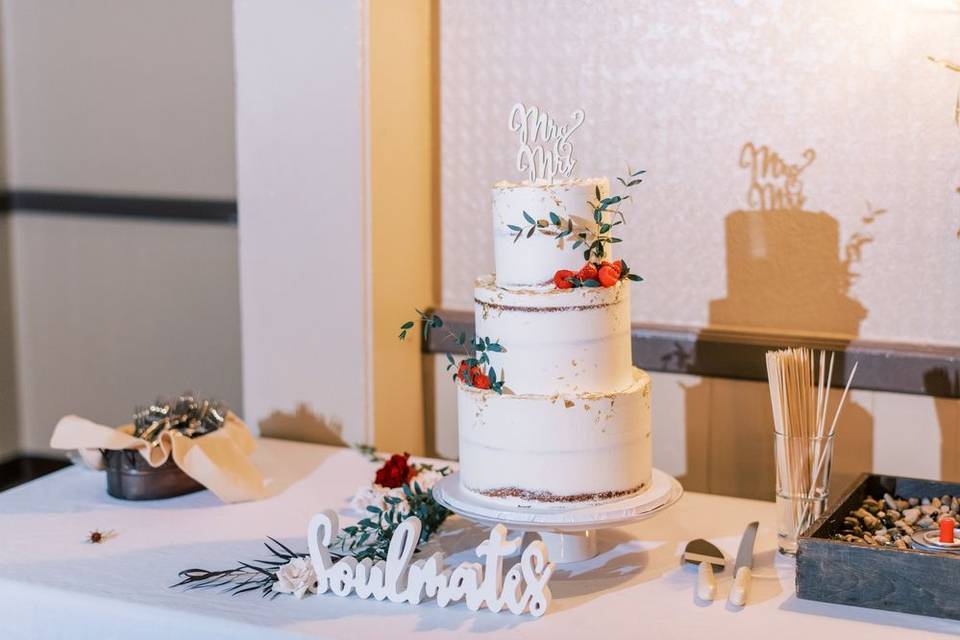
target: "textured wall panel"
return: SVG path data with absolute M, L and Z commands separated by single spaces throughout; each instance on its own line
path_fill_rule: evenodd
M 634 291 L 633 319 L 676 324 L 748 326 L 845 334 L 887 340 L 960 344 L 960 196 L 960 132 L 952 118 L 960 76 L 926 61 L 927 54 L 960 59 L 960 10 L 954 2 L 682 2 L 678 3 L 494 1 L 445 0 L 441 7 L 443 305 L 470 309 L 474 276 L 493 269 L 488 189 L 495 180 L 514 177 L 515 142 L 505 123 L 513 102 L 538 103 L 559 116 L 583 106 L 588 117 L 575 136 L 580 175 L 618 175 L 626 163 L 649 170 L 649 178 L 639 189 L 624 233 L 623 256 L 648 279 Z M 749 212 L 750 171 L 739 166 L 740 149 L 748 142 L 768 146 L 790 164 L 804 165 L 803 151 L 813 149 L 817 158 L 799 175 L 805 200 L 798 210 L 759 216 Z

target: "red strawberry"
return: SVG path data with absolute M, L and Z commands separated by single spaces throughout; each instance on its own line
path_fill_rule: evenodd
M 587 262 L 581 269 L 577 274 L 577 276 L 581 281 L 590 280 L 596 280 L 598 277 L 598 272 L 597 268 L 594 264 Z
M 569 278 L 576 277 L 576 273 L 569 270 L 559 270 L 555 273 L 554 280 L 555 286 L 559 289 L 568 289 L 573 287 L 573 285 L 569 280 Z
M 601 267 L 608 266 L 616 270 L 618 277 L 622 272 L 622 261 L 618 260 L 614 262 L 604 261 L 601 263 Z
M 473 375 L 472 382 L 473 380 L 473 386 L 480 389 L 490 389 L 491 383 L 489 377 L 482 373 L 478 372 Z
M 609 264 L 601 265 L 598 276 L 600 284 L 604 287 L 610 287 L 616 284 L 620 278 L 620 270 Z

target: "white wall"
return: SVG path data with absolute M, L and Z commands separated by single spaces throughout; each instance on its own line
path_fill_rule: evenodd
M 620 248 L 632 267 L 647 278 L 632 298 L 634 321 L 700 326 L 709 324 L 826 331 L 880 340 L 960 345 L 960 198 L 960 132 L 952 118 L 960 76 L 926 61 L 929 54 L 960 60 L 960 8 L 953 0 L 925 1 L 708 2 L 639 3 L 627 0 L 537 2 L 448 0 L 441 5 L 443 252 L 443 303 L 448 307 L 471 309 L 473 278 L 493 268 L 489 223 L 490 184 L 518 174 L 512 165 L 517 144 L 505 123 L 513 102 L 537 103 L 561 117 L 583 106 L 587 121 L 573 136 L 581 175 L 621 175 L 625 162 L 649 170 L 647 181 L 638 188 Z M 817 159 L 802 174 L 806 212 L 826 211 L 829 218 L 770 217 L 771 228 L 728 227 L 730 213 L 747 208 L 748 172 L 737 164 L 741 148 L 747 141 L 769 145 L 791 163 L 802 163 L 803 150 L 813 148 Z M 768 260 L 767 267 L 737 274 L 738 255 Z M 862 262 L 844 265 L 845 251 L 859 243 L 857 233 L 872 240 L 862 246 Z M 790 286 L 763 275 L 777 270 L 808 276 Z M 888 212 L 867 223 L 867 202 Z M 790 248 L 781 239 L 803 238 Z M 861 274 L 847 286 L 849 272 Z
M 632 290 L 634 322 L 833 334 L 845 337 L 960 346 L 960 199 L 960 133 L 952 114 L 960 76 L 926 61 L 927 54 L 960 60 L 960 8 L 955 1 L 675 2 L 640 3 L 624 0 L 538 2 L 534 0 L 447 0 L 441 4 L 442 224 L 442 299 L 444 308 L 471 310 L 473 278 L 493 270 L 490 221 L 490 184 L 519 175 L 513 165 L 518 143 L 506 124 L 514 102 L 540 105 L 563 119 L 577 106 L 586 109 L 586 122 L 573 136 L 580 175 L 621 175 L 626 163 L 649 172 L 627 214 L 620 254 L 647 279 Z M 772 432 L 768 394 L 762 383 L 654 373 L 655 465 L 681 476 L 690 489 L 768 498 L 772 489 Z M 960 400 L 859 391 L 850 398 L 841 426 L 838 477 L 868 470 L 960 480 Z M 804 164 L 803 151 L 812 147 L 817 158 L 800 174 L 806 201 L 797 211 L 749 212 L 750 172 L 738 164 L 746 142 L 769 146 L 791 164 Z M 437 370 L 435 447 L 444 455 L 456 455 L 455 404 L 449 380 Z M 870 217 L 867 205 L 887 212 Z
M 372 442 L 370 359 L 369 268 L 363 123 L 362 2 L 265 1 L 239 0 L 235 3 L 240 253 L 242 294 L 244 409 L 249 423 L 271 433 L 275 425 L 286 425 L 308 439 L 342 438 L 349 442 Z
M 4 103 L 7 138 L 7 170 L 10 188 L 196 198 L 234 198 L 232 11 L 230 0 L 154 2 L 150 0 L 93 0 L 89 2 L 2 0 L 2 48 L 5 79 Z M 241 407 L 239 312 L 235 226 L 87 217 L 13 211 L 10 218 L 11 256 L 21 450 L 43 452 L 56 419 L 71 411 L 109 423 L 125 422 L 135 405 L 190 388 Z

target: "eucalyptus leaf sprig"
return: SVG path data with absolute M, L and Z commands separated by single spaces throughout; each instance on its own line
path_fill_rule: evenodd
M 415 480 L 410 484 L 401 485 L 404 497 L 388 496 L 384 497 L 387 508 L 383 509 L 375 505 L 369 505 L 366 509 L 370 513 L 355 525 L 345 527 L 336 540 L 334 547 L 343 549 L 359 561 L 368 558 L 375 561 L 385 560 L 390 542 L 397 527 L 410 516 L 416 516 L 421 520 L 422 526 L 418 545 L 425 543 L 442 524 L 451 513 L 433 499 L 432 489 L 424 490 Z M 437 470 L 444 475 L 450 473 L 448 466 Z M 409 507 L 406 512 L 401 511 L 400 506 L 405 501 Z
M 373 446 L 365 443 L 354 443 L 352 446 L 362 455 L 366 457 L 371 462 L 382 462 L 383 458 L 378 454 Z
M 187 569 L 179 572 L 180 582 L 170 588 L 184 587 L 190 589 L 222 587 L 224 592 L 234 595 L 260 590 L 262 597 L 276 598 L 280 593 L 273 591 L 273 586 L 278 580 L 277 571 L 284 565 L 297 558 L 308 558 L 309 554 L 295 552 L 277 540 L 268 536 L 275 547 L 269 543 L 263 542 L 272 557 L 262 560 L 252 560 L 248 562 L 241 562 L 235 567 L 223 570 L 209 570 L 198 568 Z M 344 555 L 333 553 L 333 557 L 338 559 Z
M 415 309 L 423 328 L 423 340 L 427 340 L 432 329 L 442 329 L 447 333 L 446 338 L 453 340 L 463 353 L 464 357 L 458 363 L 450 352 L 446 354 L 448 362 L 447 371 L 454 369 L 453 380 L 459 379 L 469 386 L 492 390 L 502 395 L 505 378 L 503 369 L 498 374 L 490 364 L 489 352 L 503 353 L 507 350 L 498 342 L 486 337 L 478 337 L 468 340 L 465 331 L 457 334 L 450 330 L 439 315 Z M 400 326 L 399 340 L 404 341 L 409 331 L 415 327 L 416 321 L 407 321 Z
M 367 507 L 368 514 L 355 525 L 344 527 L 338 534 L 329 550 L 331 556 L 335 561 L 348 556 L 360 561 L 367 559 L 374 561 L 386 560 L 390 542 L 399 524 L 413 515 L 421 519 L 422 525 L 417 551 L 436 532 L 451 513 L 433 498 L 432 488 L 425 489 L 415 480 L 402 486 L 403 497 L 386 495 L 383 499 L 386 509 L 373 505 Z M 273 588 L 278 580 L 278 571 L 294 559 L 310 559 L 309 553 L 294 551 L 275 538 L 268 536 L 264 545 L 270 554 L 268 558 L 239 562 L 233 567 L 221 570 L 192 568 L 178 572 L 181 581 L 171 586 L 189 589 L 222 588 L 223 592 L 237 595 L 258 590 L 262 596 L 272 599 L 280 594 Z M 425 463 L 417 463 L 417 472 L 434 471 L 444 477 L 452 472 L 449 466 L 437 466 Z M 383 461 L 372 446 L 359 444 L 354 446 L 373 461 Z
M 552 211 L 548 213 L 548 219 L 536 219 L 526 211 L 521 212 L 527 225 L 507 224 L 508 228 L 514 233 L 514 244 L 522 238 L 531 238 L 536 232 L 555 237 L 560 247 L 567 237 L 576 238 L 572 248 L 577 249 L 581 246 L 586 246 L 583 260 L 601 262 L 607 255 L 606 245 L 621 242 L 623 239 L 609 235 L 613 228 L 626 222 L 621 210 L 613 207 L 629 199 L 630 195 L 614 195 L 603 198 L 600 193 L 599 186 L 595 186 L 595 200 L 587 203 L 592 210 L 592 216 L 595 226 L 576 216 L 564 217 Z M 627 177 L 618 177 L 617 180 L 626 188 L 631 188 L 641 183 L 644 170 L 634 172 L 627 166 Z M 608 212 L 617 218 L 610 222 L 604 222 L 604 215 Z

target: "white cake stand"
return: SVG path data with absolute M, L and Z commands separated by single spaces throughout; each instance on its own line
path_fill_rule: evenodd
M 653 469 L 651 486 L 642 493 L 619 500 L 576 507 L 558 507 L 517 500 L 505 504 L 503 499 L 490 498 L 465 490 L 459 482 L 459 473 L 450 474 L 436 483 L 432 489 L 434 500 L 455 513 L 475 522 L 489 526 L 501 523 L 514 531 L 536 531 L 547 546 L 550 560 L 562 564 L 582 561 L 597 556 L 597 529 L 617 527 L 647 519 L 673 505 L 683 495 L 683 488 L 676 479 L 662 471 Z

